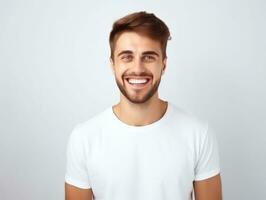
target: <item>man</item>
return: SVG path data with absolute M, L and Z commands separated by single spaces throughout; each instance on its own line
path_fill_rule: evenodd
M 188 114 L 169 102 L 161 100 L 158 95 L 158 89 L 162 75 L 165 71 L 167 58 L 166 53 L 167 42 L 170 37 L 170 33 L 165 23 L 153 14 L 142 12 L 138 12 L 126 16 L 115 22 L 109 38 L 111 50 L 110 61 L 117 85 L 120 90 L 120 103 L 106 109 L 87 121 L 76 126 L 70 136 L 67 151 L 67 168 L 65 180 L 65 192 L 67 200 L 185 200 L 192 199 L 193 188 L 196 200 L 222 200 L 218 150 L 217 143 L 214 135 L 208 128 L 207 124 Z

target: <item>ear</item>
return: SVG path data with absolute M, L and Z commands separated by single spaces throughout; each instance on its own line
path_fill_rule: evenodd
M 164 74 L 167 66 L 167 57 L 165 57 L 163 61 L 163 65 L 162 74 Z
M 110 56 L 109 60 L 111 69 L 114 75 L 115 71 L 114 62 L 112 58 Z

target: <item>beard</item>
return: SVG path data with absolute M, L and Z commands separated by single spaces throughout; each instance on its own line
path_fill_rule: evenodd
M 158 90 L 160 84 L 161 78 L 161 77 L 157 80 L 156 81 L 148 91 L 144 94 L 141 94 L 144 92 L 140 91 L 137 94 L 131 95 L 130 92 L 128 92 L 126 87 L 125 84 L 121 83 L 115 76 L 116 83 L 121 93 L 132 103 L 137 104 L 141 104 L 147 102 Z M 144 91 L 146 89 L 145 87 Z

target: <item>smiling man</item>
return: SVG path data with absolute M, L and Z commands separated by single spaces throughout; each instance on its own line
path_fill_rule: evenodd
M 166 69 L 167 61 L 166 49 L 170 34 L 168 28 L 165 23 L 153 14 L 144 12 L 138 12 L 125 16 L 115 22 L 109 38 L 111 51 L 110 61 L 115 80 L 120 91 L 120 101 L 115 105 L 111 106 L 87 121 L 77 125 L 70 136 L 67 151 L 67 166 L 65 180 L 65 194 L 67 200 L 190 200 L 194 195 L 196 200 L 222 200 L 222 195 L 218 148 L 215 134 L 208 128 L 208 124 L 187 113 L 172 103 L 159 98 L 158 90 L 161 78 Z

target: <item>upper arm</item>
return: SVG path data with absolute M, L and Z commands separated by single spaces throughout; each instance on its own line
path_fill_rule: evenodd
M 220 174 L 217 175 L 212 177 L 204 180 L 198 181 L 194 181 L 193 183 L 195 196 L 195 200 L 222 200 L 222 187 Z
M 87 152 L 85 143 L 83 142 L 87 140 L 87 139 L 83 137 L 83 135 L 76 129 L 74 129 L 69 138 L 67 148 L 66 170 L 65 177 L 65 182 L 69 185 L 74 186 L 78 188 L 84 189 L 88 189 L 91 188 L 90 183 L 88 171 L 88 167 Z
M 65 183 L 65 200 L 92 200 L 93 198 L 93 193 L 91 189 L 92 188 L 88 189 L 82 189 L 71 185 L 67 183 Z

